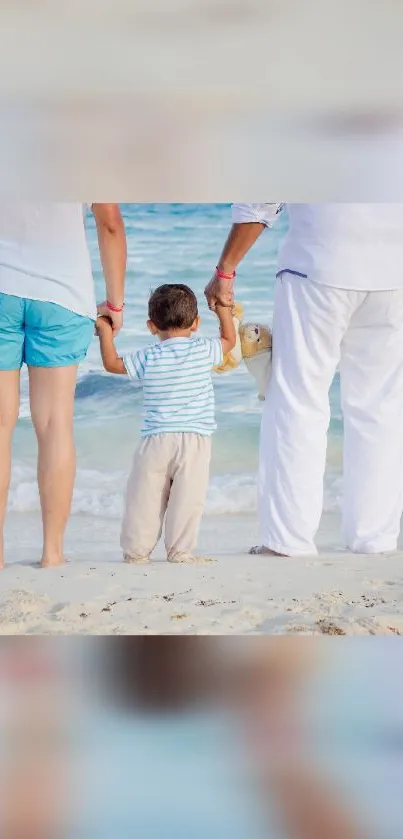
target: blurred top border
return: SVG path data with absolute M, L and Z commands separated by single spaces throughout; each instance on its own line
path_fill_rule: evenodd
M 76 0 L 63 5 L 46 0 L 4 0 L 0 12 L 0 180 L 3 196 L 77 200 L 166 201 L 217 202 L 235 200 L 259 201 L 271 196 L 286 201 L 403 201 L 403 134 L 402 53 L 403 7 L 392 0 L 369 4 L 366 0 L 320 0 L 210 0 Z

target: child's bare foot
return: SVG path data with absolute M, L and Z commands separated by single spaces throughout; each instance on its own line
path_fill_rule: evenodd
M 150 563 L 150 556 L 132 556 L 128 554 L 124 554 L 124 562 L 128 564 L 135 564 L 142 565 Z
M 262 555 L 282 557 L 287 557 L 288 555 L 276 552 L 263 545 L 259 546 L 254 546 L 250 549 L 249 553 L 252 555 Z
M 178 553 L 168 557 L 168 562 L 175 564 L 206 564 L 214 562 L 213 558 L 201 556 L 196 556 L 188 553 L 182 552 L 183 553 Z

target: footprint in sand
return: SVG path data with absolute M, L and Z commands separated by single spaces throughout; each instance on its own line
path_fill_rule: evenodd
M 24 625 L 30 625 L 32 619 L 39 616 L 43 616 L 48 613 L 51 600 L 45 596 L 38 595 L 22 590 L 15 590 L 7 593 L 7 595 L 0 599 L 0 629 L 19 624 Z
M 305 562 L 305 567 L 309 568 L 326 567 L 334 567 L 335 562 L 324 561 L 319 559 L 317 560 L 309 561 Z
M 62 602 L 58 603 L 57 603 L 50 609 L 49 614 L 52 616 L 58 615 L 60 613 L 66 608 L 67 604 Z

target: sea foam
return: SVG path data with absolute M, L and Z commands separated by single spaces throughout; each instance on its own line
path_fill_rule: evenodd
M 72 513 L 104 518 L 121 518 L 123 511 L 124 496 L 127 474 L 122 471 L 102 471 L 78 468 L 73 499 Z M 257 508 L 257 482 L 255 474 L 240 473 L 212 476 L 208 491 L 205 508 L 205 515 L 223 515 L 255 513 Z M 9 510 L 18 513 L 28 513 L 39 512 L 40 507 L 35 470 L 18 462 L 13 469 L 9 498 Z M 327 477 L 325 484 L 325 511 L 330 512 L 338 508 L 341 489 L 341 480 L 339 475 L 335 474 Z

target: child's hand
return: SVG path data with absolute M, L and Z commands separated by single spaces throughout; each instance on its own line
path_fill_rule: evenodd
M 102 332 L 109 332 L 107 331 L 113 332 L 113 324 L 111 318 L 105 315 L 101 315 L 103 316 L 98 316 L 97 320 L 95 324 L 95 334 L 99 337 Z
M 215 311 L 220 323 L 220 330 L 223 352 L 224 356 L 234 348 L 237 340 L 233 316 L 233 307 L 223 306 L 216 302 Z
M 112 324 L 114 337 L 116 337 L 120 331 L 123 325 L 123 309 L 119 311 L 115 312 L 111 311 L 108 307 L 107 302 L 101 304 L 97 306 L 98 316 L 104 316 L 109 318 Z
M 106 371 L 111 373 L 122 374 L 126 374 L 126 368 L 121 358 L 117 353 L 114 343 L 114 335 L 112 319 L 107 315 L 98 316 L 95 326 L 95 331 L 100 340 L 100 350 L 103 364 Z

